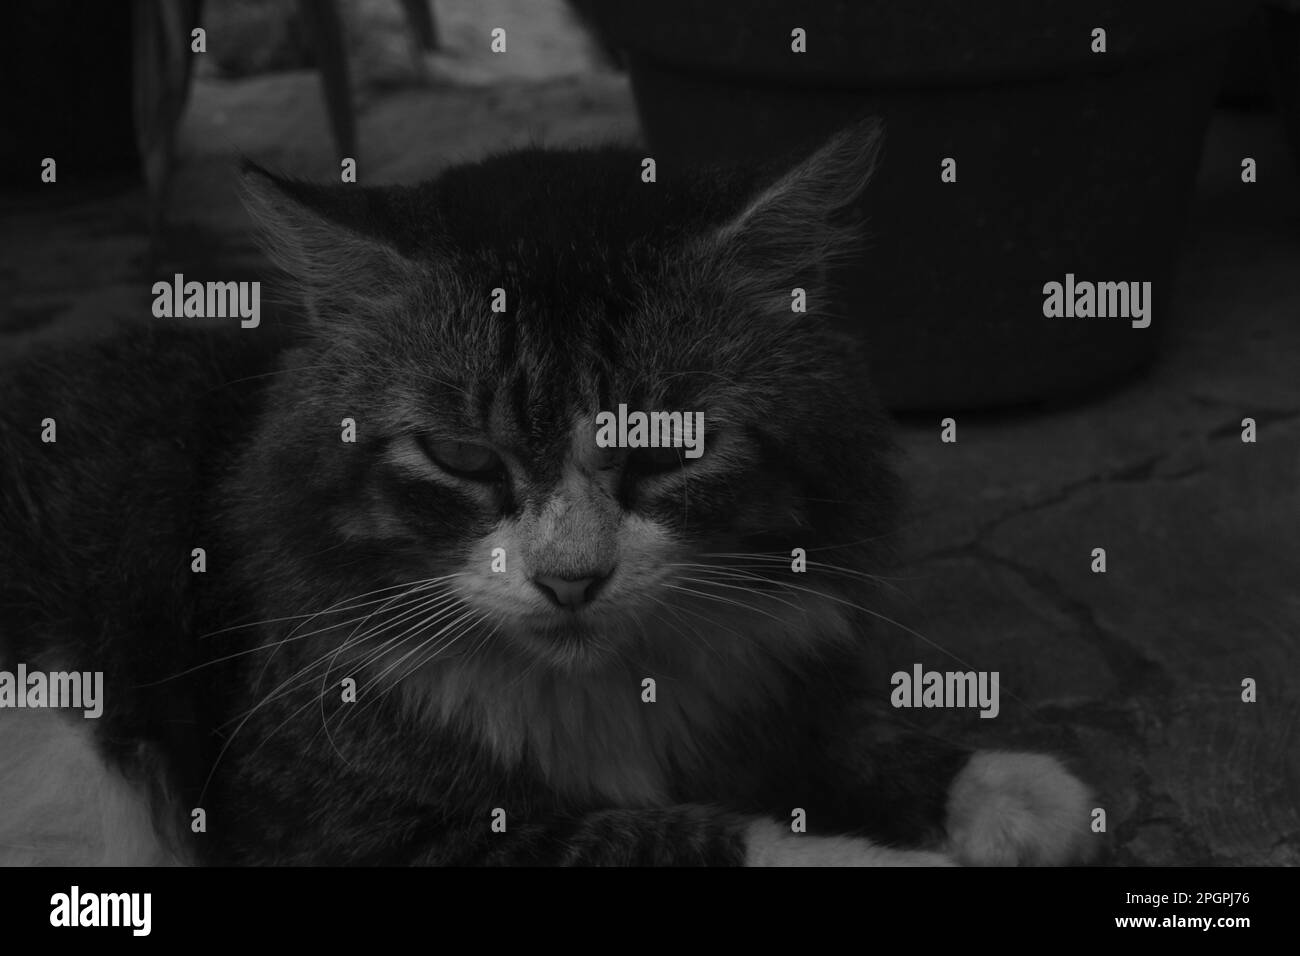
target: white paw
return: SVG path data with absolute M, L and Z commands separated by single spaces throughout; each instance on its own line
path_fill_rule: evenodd
M 791 832 L 787 826 L 766 820 L 751 823 L 746 832 L 746 866 L 938 866 L 949 867 L 958 865 L 952 858 L 942 853 L 886 847 L 858 837 L 827 837 Z
M 1059 865 L 1084 860 L 1093 850 L 1090 822 L 1091 796 L 1089 789 L 1052 757 L 1040 754 L 984 751 L 977 752 L 953 781 L 947 806 L 947 828 L 950 852 L 963 864 L 992 866 Z

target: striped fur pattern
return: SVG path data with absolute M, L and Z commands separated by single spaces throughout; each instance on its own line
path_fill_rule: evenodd
M 302 303 L 303 328 L 220 332 L 154 327 L 27 360 L 4 379 L 1 416 L 3 658 L 105 669 L 109 697 L 95 740 L 106 774 L 148 796 L 161 846 L 147 845 L 150 862 L 512 864 L 919 864 L 980 861 L 983 836 L 944 829 L 954 805 L 968 822 L 984 818 L 948 793 L 970 754 L 935 740 L 865 734 L 859 696 L 875 684 L 863 669 L 875 576 L 887 566 L 899 497 L 886 421 L 863 382 L 861 354 L 831 330 L 825 267 L 855 248 L 852 210 L 878 154 L 878 130 L 852 127 L 786 173 L 659 170 L 660 183 L 642 184 L 634 150 L 520 151 L 459 168 L 414 188 L 319 187 L 245 167 L 241 189 L 290 298 Z M 618 407 L 703 411 L 707 430 L 701 459 L 676 463 L 594 444 L 594 415 Z M 1067 849 L 1024 859 L 1069 859 L 1084 791 L 1044 804 L 1054 824 L 1025 832 L 1048 834 Z M 580 608 L 557 607 L 538 579 L 595 580 L 594 596 Z M 59 442 L 41 444 L 35 421 L 58 418 Z M 961 794 L 976 794 L 997 775 L 984 766 Z M 446 454 L 494 464 L 475 473 L 448 463 Z M 792 549 L 806 549 L 810 573 L 791 573 Z M 808 313 L 790 311 L 793 287 L 807 289 Z M 795 807 L 807 814 L 808 835 L 789 832 Z M 205 548 L 206 571 L 190 570 L 194 547 Z

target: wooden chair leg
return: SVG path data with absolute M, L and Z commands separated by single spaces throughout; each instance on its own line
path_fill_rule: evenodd
M 414 33 L 422 49 L 428 51 L 436 51 L 439 47 L 439 42 L 434 13 L 432 6 L 432 0 L 401 0 L 409 26 Z
M 316 56 L 334 139 L 341 157 L 357 157 L 355 119 L 352 104 L 347 57 L 342 20 L 335 0 L 298 0 L 300 15 Z
M 201 0 L 136 0 L 132 5 L 132 95 L 136 140 L 146 184 L 151 251 L 158 246 L 164 221 L 174 155 L 176 131 L 187 100 L 192 73 L 191 32 L 200 20 Z

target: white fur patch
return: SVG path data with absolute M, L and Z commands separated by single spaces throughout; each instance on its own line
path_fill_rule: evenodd
M 885 847 L 859 837 L 827 837 L 793 833 L 788 827 L 770 820 L 759 820 L 750 824 L 746 832 L 746 866 L 855 866 L 872 867 L 895 866 L 953 866 L 958 865 L 949 857 L 941 853 Z
M 0 710 L 0 866 L 118 866 L 175 865 L 180 863 L 159 838 L 152 823 L 148 800 L 131 784 L 105 764 L 94 745 L 89 722 L 48 710 Z
M 953 782 L 946 811 L 951 853 L 964 864 L 995 866 L 1034 865 L 1060 865 L 1084 860 L 1093 850 L 1090 827 L 1091 794 L 1088 788 L 1065 769 L 1055 757 L 1039 754 L 983 751 L 975 754 Z

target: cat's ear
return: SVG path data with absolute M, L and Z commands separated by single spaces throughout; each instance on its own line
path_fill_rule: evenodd
M 882 123 L 868 118 L 839 131 L 828 142 L 752 196 L 736 215 L 705 238 L 705 253 L 718 258 L 722 274 L 730 277 L 732 295 L 776 296 L 788 314 L 791 287 L 821 285 L 829 268 L 860 255 L 864 241 L 860 201 L 878 162 L 883 134 Z
M 394 292 L 417 277 L 420 268 L 378 235 L 382 225 L 377 203 L 365 189 L 354 186 L 321 186 L 277 176 L 246 159 L 239 168 L 239 196 L 259 229 L 260 243 L 272 261 L 287 274 L 313 320 L 319 323 L 351 322 L 379 315 L 392 300 Z

